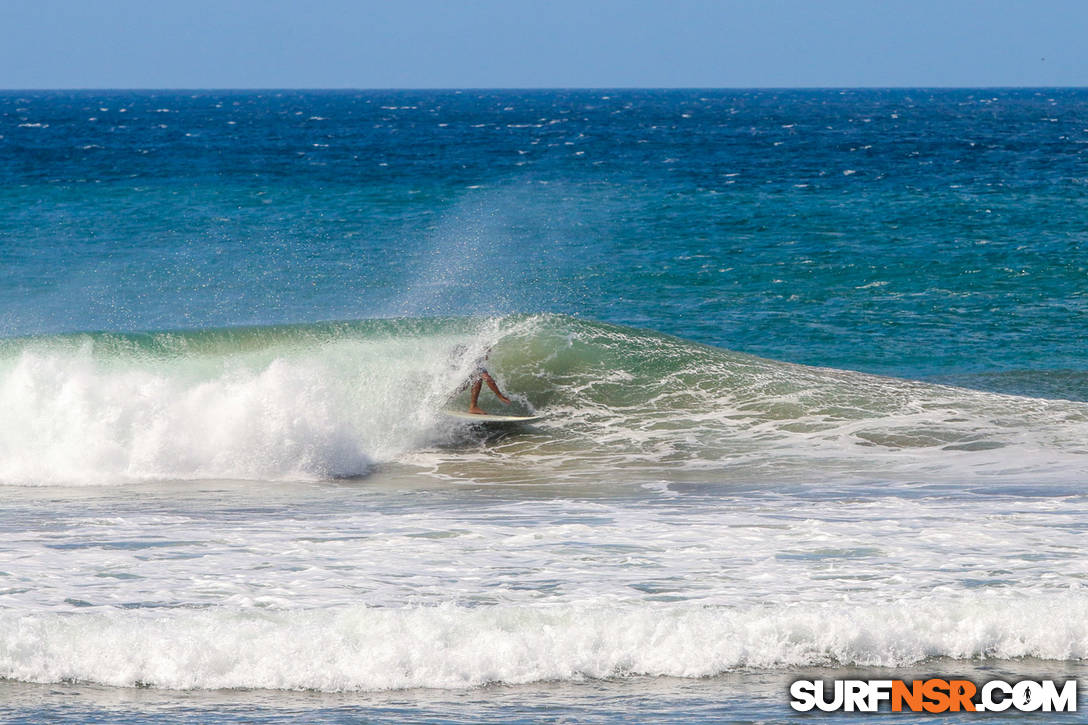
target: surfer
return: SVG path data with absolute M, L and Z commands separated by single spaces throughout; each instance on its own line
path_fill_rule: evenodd
M 489 373 L 484 365 L 490 354 L 490 349 L 474 362 L 474 369 L 468 380 L 459 388 L 459 392 L 470 386 L 470 400 L 468 412 L 472 414 L 485 415 L 485 411 L 478 406 L 478 399 L 485 382 L 489 388 L 504 405 L 510 404 L 510 399 L 502 393 L 497 384 Z M 459 345 L 454 348 L 452 359 L 455 361 L 464 355 L 467 351 L 467 346 Z

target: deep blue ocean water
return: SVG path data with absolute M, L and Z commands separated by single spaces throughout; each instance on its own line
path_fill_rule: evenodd
M 1088 524 L 1088 91 L 1080 89 L 830 90 L 285 91 L 0 92 L 0 511 L 0 675 L 12 719 L 185 717 L 234 721 L 250 706 L 270 721 L 315 708 L 321 720 L 388 719 L 763 720 L 789 718 L 783 688 L 794 672 L 862 667 L 901 671 L 1079 672 L 1088 651 L 1088 573 L 1079 540 Z M 545 422 L 529 429 L 478 430 L 440 416 L 472 363 L 449 357 L 458 344 L 482 356 L 520 410 L 542 413 Z
M 6 278 L 0 293 L 0 329 L 8 336 L 77 330 L 193 328 L 414 314 L 564 313 L 642 327 L 778 359 L 909 376 L 951 373 L 1083 368 L 1085 312 L 1088 92 L 1051 90 L 684 91 L 97 93 L 5 93 L 0 99 L 0 217 Z

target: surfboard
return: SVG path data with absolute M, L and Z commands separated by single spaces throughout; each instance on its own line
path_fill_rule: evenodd
M 543 416 L 537 415 L 521 416 L 499 415 L 486 414 L 482 415 L 478 414 L 472 414 L 465 411 L 456 410 L 443 410 L 442 412 L 445 416 L 475 423 L 490 423 L 494 424 L 507 423 L 528 423 L 541 420 Z

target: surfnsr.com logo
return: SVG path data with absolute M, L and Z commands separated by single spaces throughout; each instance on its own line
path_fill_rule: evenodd
M 1053 680 L 1007 682 L 1000 680 L 991 680 L 978 685 L 969 680 L 932 678 L 925 680 L 834 680 L 827 683 L 821 680 L 797 680 L 790 686 L 791 706 L 796 711 L 807 712 L 816 709 L 823 711 L 877 712 L 885 702 L 892 712 L 999 712 L 1011 709 L 1023 712 L 1075 712 L 1077 707 L 1077 680 L 1068 680 L 1058 684 Z

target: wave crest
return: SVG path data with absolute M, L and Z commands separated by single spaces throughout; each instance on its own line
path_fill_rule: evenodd
M 550 607 L 467 607 L 452 605 L 403 609 L 355 607 L 307 611 L 177 610 L 155 613 L 114 610 L 75 614 L 0 612 L 0 675 L 30 682 L 80 681 L 119 686 L 147 685 L 175 689 L 260 688 L 332 691 L 419 688 L 467 688 L 493 683 L 510 684 L 632 676 L 708 677 L 733 670 L 815 666 L 905 666 L 933 657 L 1079 659 L 1088 656 L 1088 598 L 1070 593 L 1026 598 L 1004 598 L 983 594 L 882 605 L 781 606 L 745 609 L 683 605 L 565 605 Z

